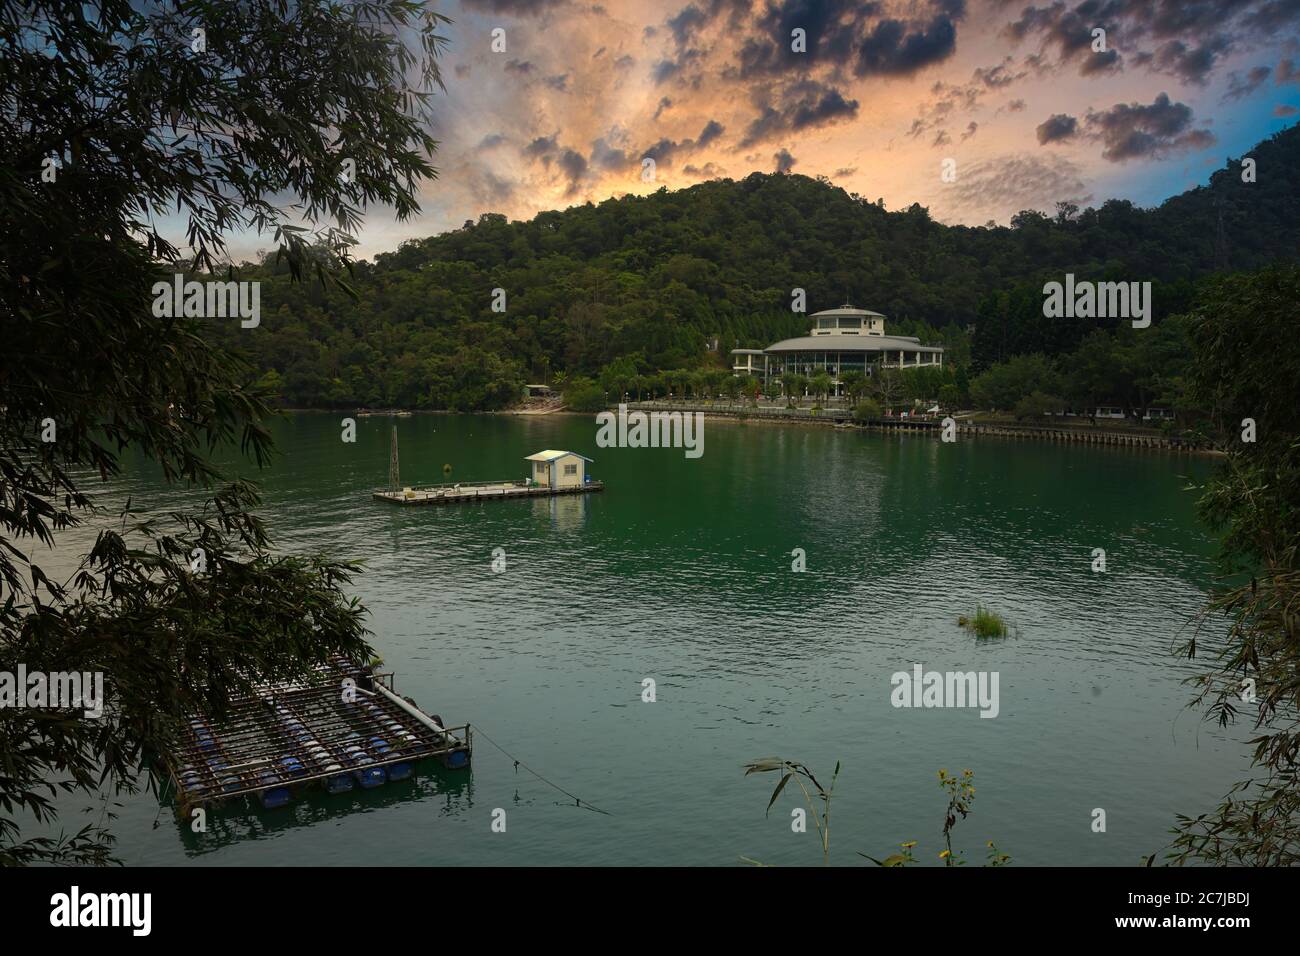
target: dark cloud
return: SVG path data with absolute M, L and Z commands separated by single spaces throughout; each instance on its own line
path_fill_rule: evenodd
M 1020 112 L 1026 110 L 1026 102 L 1022 99 L 1016 99 L 1007 103 L 1005 109 L 1009 112 Z
M 533 64 L 529 61 L 522 61 L 511 59 L 505 65 L 505 69 L 509 72 L 514 72 L 526 75 L 531 74 L 534 69 Z
M 531 141 L 527 146 L 522 149 L 522 154 L 527 158 L 549 160 L 550 156 L 558 147 L 558 133 L 549 137 L 538 137 Z
M 1084 118 L 1089 134 L 1104 143 L 1103 158 L 1113 162 L 1142 158 L 1157 158 L 1172 152 L 1188 149 L 1202 149 L 1217 141 L 1209 130 L 1192 128 L 1193 112 L 1186 104 L 1171 102 L 1167 94 L 1161 92 L 1149 106 L 1137 103 L 1118 104 L 1103 112 L 1091 112 Z
M 1171 102 L 1167 94 L 1161 93 L 1148 105 L 1138 103 L 1118 104 L 1105 111 L 1089 111 L 1081 126 L 1076 118 L 1063 114 L 1054 115 L 1037 127 L 1038 142 L 1042 145 L 1065 140 L 1081 135 L 1103 144 L 1102 157 L 1112 162 L 1123 162 L 1130 159 L 1159 158 L 1173 152 L 1209 147 L 1217 140 L 1210 130 L 1193 127 L 1193 112 L 1186 104 Z
M 907 75 L 948 57 L 955 49 L 956 24 L 965 14 L 964 0 L 918 0 L 912 4 L 914 19 L 884 18 L 885 4 L 868 0 L 771 0 L 762 6 L 752 32 L 742 43 L 737 56 L 737 74 L 742 79 L 810 72 L 820 67 L 846 68 L 851 66 L 857 75 Z M 805 52 L 792 50 L 792 33 L 797 29 L 804 31 Z
M 931 145 L 934 149 L 951 143 L 951 140 L 946 130 L 940 130 Z
M 1064 2 L 1056 2 L 1048 6 L 1040 7 L 1026 6 L 1019 17 L 1005 28 L 1004 33 L 1017 42 L 1037 35 L 1045 46 L 1056 48 L 1061 63 L 1085 59 L 1092 54 L 1093 28 L 1106 29 L 1108 37 L 1117 26 L 1110 11 L 1117 5 L 1094 2 L 1086 2 L 1071 10 Z
M 977 68 L 973 74 L 973 81 L 991 89 L 1000 89 L 1008 86 L 1027 75 L 1027 71 L 1016 72 L 1012 66 L 1014 62 L 1013 57 L 1007 56 L 1003 62 L 987 68 Z
M 669 18 L 666 23 L 674 38 L 679 48 L 684 47 L 690 42 L 692 35 L 707 23 L 710 18 L 706 13 L 692 3 L 684 8 L 675 16 Z
M 568 83 L 569 73 L 564 73 L 544 78 L 544 83 L 549 87 L 559 92 L 568 92 Z
M 486 136 L 479 142 L 479 149 L 487 149 L 492 148 L 506 142 L 507 138 L 504 134 L 494 133 Z
M 1170 40 L 1151 53 L 1140 53 L 1134 57 L 1134 62 L 1154 72 L 1173 76 L 1185 82 L 1200 85 L 1206 84 L 1220 58 L 1229 51 L 1231 45 L 1227 37 L 1216 37 L 1194 47 L 1189 46 L 1180 40 Z
M 1273 116 L 1281 118 L 1287 118 L 1295 115 L 1300 112 L 1300 108 L 1286 104 L 1282 104 L 1275 107 L 1273 111 Z
M 625 70 L 631 68 L 637 61 L 630 55 L 624 54 L 615 60 L 614 65 L 616 69 Z
M 659 85 L 667 81 L 680 71 L 680 65 L 674 61 L 665 59 L 656 63 L 652 70 L 652 78 L 655 84 Z
M 1272 73 L 1272 68 L 1265 65 L 1253 67 L 1244 77 L 1235 71 L 1229 74 L 1229 87 L 1222 98 L 1224 102 L 1243 99 L 1250 96 L 1264 84 Z
M 703 58 L 703 50 L 691 48 L 680 52 L 675 60 L 666 58 L 657 62 L 652 70 L 652 79 L 656 85 L 660 85 L 682 73 L 687 66 Z
M 1244 25 L 1257 31 L 1264 36 L 1270 36 L 1283 29 L 1294 26 L 1300 19 L 1300 3 L 1295 0 L 1270 0 L 1251 9 L 1242 19 Z
M 1076 118 L 1065 114 L 1055 114 L 1036 128 L 1036 136 L 1040 145 L 1067 140 L 1075 136 L 1078 131 L 1078 122 Z
M 1300 83 L 1300 70 L 1291 59 L 1287 58 L 1280 61 L 1275 76 L 1275 82 L 1278 86 L 1291 83 Z
M 860 45 L 853 73 L 859 76 L 875 75 L 905 76 L 948 58 L 955 51 L 956 31 L 954 21 L 946 16 L 937 16 L 924 25 L 892 19 L 880 21 L 872 32 Z
M 566 5 L 569 0 L 462 0 L 462 4 L 466 9 L 487 12 L 517 16 L 539 15 L 551 9 Z
M 590 160 L 591 167 L 603 170 L 618 170 L 627 167 L 631 161 L 625 151 L 609 144 L 603 137 L 593 142 L 592 154 Z
M 1122 59 L 1117 50 L 1109 49 L 1104 52 L 1092 53 L 1081 61 L 1079 71 L 1082 76 L 1091 76 L 1122 71 Z
M 664 111 L 668 109 L 673 105 L 673 101 L 669 97 L 665 96 L 660 99 L 653 117 L 656 121 Z
M 1077 61 L 1081 75 L 1092 75 L 1119 69 L 1126 60 L 1149 71 L 1177 77 L 1186 83 L 1205 84 L 1230 52 L 1241 45 L 1248 48 L 1272 42 L 1300 22 L 1300 0 L 1063 0 L 1038 5 L 1028 4 L 1003 32 L 1015 41 L 1038 39 L 1043 51 L 1055 51 L 1055 66 Z M 1092 31 L 1099 27 L 1106 30 L 1109 49 L 1104 53 L 1092 52 Z M 1118 37 L 1123 56 L 1114 49 Z
M 961 136 L 961 141 L 963 142 L 975 135 L 978 129 L 978 123 L 974 121 L 971 121 Z
M 573 149 L 565 148 L 560 154 L 557 160 L 557 164 L 561 170 L 570 181 L 570 194 L 575 190 L 578 183 L 586 173 L 588 168 L 588 161 Z
M 787 149 L 783 148 L 773 155 L 773 159 L 775 163 L 775 172 L 780 173 L 788 173 L 797 164 L 797 160 Z
M 689 164 L 683 167 L 682 172 L 693 177 L 713 179 L 725 175 L 725 170 L 714 163 L 710 162 L 701 167 Z
M 842 167 L 835 170 L 832 178 L 847 178 L 852 176 L 857 173 L 858 169 L 857 167 Z
M 710 119 L 695 141 L 696 148 L 703 148 L 718 138 L 725 131 L 725 127 L 714 120 Z
M 778 134 L 826 125 L 841 119 L 856 117 L 859 107 L 858 100 L 846 100 L 839 90 L 813 80 L 801 80 L 781 90 L 776 104 L 760 103 L 758 116 L 749 124 L 738 148 L 745 148 Z
M 674 154 L 680 150 L 683 144 L 662 137 L 658 142 L 641 151 L 642 158 L 651 158 L 658 164 L 669 162 Z

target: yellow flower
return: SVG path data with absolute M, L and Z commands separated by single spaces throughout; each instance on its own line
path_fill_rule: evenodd
M 950 851 L 944 850 L 939 854 L 939 858 L 942 859 L 946 858 L 950 855 Z
M 905 849 L 909 849 L 916 846 L 917 841 L 913 841 L 905 843 L 899 845 Z

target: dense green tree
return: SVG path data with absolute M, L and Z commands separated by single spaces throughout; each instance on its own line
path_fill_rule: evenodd
M 1035 392 L 1051 395 L 1060 393 L 1060 378 L 1052 362 L 1041 354 L 1016 356 L 1005 362 L 993 366 L 973 380 L 970 387 L 972 401 L 981 409 L 1012 409 L 1025 397 Z
M 1300 712 L 1300 616 L 1300 442 L 1295 417 L 1300 404 L 1300 338 L 1294 334 L 1295 306 L 1300 299 L 1300 269 L 1292 267 L 1221 278 L 1210 284 L 1194 307 L 1189 331 L 1195 355 L 1189 378 L 1196 398 L 1210 411 L 1210 420 L 1226 454 L 1198 501 L 1202 518 L 1221 536 L 1221 583 L 1206 610 L 1207 623 L 1227 622 L 1226 636 L 1219 627 L 1196 628 L 1183 650 L 1189 657 L 1209 660 L 1210 670 L 1199 678 L 1199 703 L 1208 703 L 1207 717 L 1226 725 L 1248 715 L 1254 725 L 1252 779 L 1236 786 L 1212 812 L 1178 819 L 1171 861 L 1257 866 L 1300 865 Z
M 112 854 L 112 833 L 96 825 L 65 836 L 22 838 L 23 822 L 55 823 L 54 793 L 120 794 L 141 788 L 146 755 L 164 750 L 186 716 L 198 710 L 220 715 L 230 697 L 266 680 L 292 679 L 337 653 L 364 662 L 369 655 L 360 607 L 344 594 L 353 565 L 274 551 L 251 483 L 224 475 L 212 462 L 212 451 L 235 442 L 260 466 L 271 454 L 264 397 L 254 382 L 274 383 L 217 346 L 200 320 L 153 315 L 153 284 L 187 268 L 203 270 L 218 263 L 227 231 L 243 227 L 274 232 L 280 256 L 264 268 L 326 277 L 346 260 L 346 239 L 366 204 L 382 200 L 403 215 L 414 210 L 419 181 L 431 175 L 425 97 L 436 83 L 437 18 L 413 2 L 335 3 L 209 0 L 178 4 L 104 0 L 92 14 L 80 4 L 11 3 L 0 6 L 0 319 L 5 338 L 0 364 L 0 671 L 102 672 L 108 702 L 99 721 L 49 709 L 0 708 L 0 863 L 103 862 Z M 62 533 L 94 513 L 96 481 L 114 478 L 126 454 L 143 454 L 180 490 L 175 512 L 144 518 L 128 510 L 102 530 L 72 577 L 58 581 L 41 568 L 46 547 L 71 547 Z M 274 329 L 221 322 L 263 349 L 300 350 L 308 361 L 260 369 L 282 375 L 286 385 L 310 375 L 324 397 L 347 377 L 317 359 L 310 334 L 273 341 Z M 186 217 L 193 257 L 170 245 L 156 225 L 176 209 Z M 310 222 L 329 222 L 311 244 L 277 202 L 296 201 Z M 206 29 L 206 50 L 191 55 L 191 27 Z M 344 158 L 355 160 L 355 176 L 340 178 Z
M 1122 332 L 1117 320 L 1049 319 L 1043 315 L 1043 283 L 1073 273 L 1079 280 L 1152 281 L 1155 324 L 1187 310 L 1196 280 L 1224 268 L 1242 270 L 1295 258 L 1300 247 L 1300 130 L 1293 125 L 1250 150 L 1268 176 L 1244 185 L 1235 160 L 1211 177 L 1211 182 L 1148 210 L 1116 200 L 1066 216 L 1025 213 L 1007 227 L 943 226 L 918 206 L 894 213 L 824 182 L 796 175 L 755 175 L 585 204 L 514 223 L 492 212 L 442 235 L 410 241 L 355 270 L 357 298 L 291 285 L 285 264 L 271 259 L 249 268 L 264 282 L 264 335 L 250 337 L 223 326 L 226 345 L 243 350 L 259 371 L 277 370 L 287 405 L 402 403 L 439 391 L 414 385 L 394 357 L 415 356 L 418 364 L 470 345 L 491 352 L 521 376 L 564 371 L 595 377 L 613 360 L 638 353 L 637 371 L 710 367 L 707 345 L 716 337 L 722 349 L 765 346 L 776 340 L 807 334 L 808 318 L 790 311 L 790 289 L 803 287 L 814 310 L 849 301 L 887 314 L 887 331 L 946 346 L 945 365 L 960 376 L 1024 354 L 1067 356 L 1095 331 Z M 1133 380 L 1123 400 L 1137 406 L 1172 383 Z M 490 289 L 507 290 L 507 314 L 490 312 Z M 1223 243 L 1212 241 L 1223 215 Z M 492 407 L 486 394 L 469 406 Z

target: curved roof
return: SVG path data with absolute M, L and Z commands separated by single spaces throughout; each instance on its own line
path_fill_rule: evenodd
M 898 350 L 940 353 L 944 351 L 942 347 L 921 346 L 918 338 L 880 335 L 819 335 L 788 339 L 773 344 L 766 349 L 766 353 L 784 353 L 804 351 L 876 352 L 890 350 Z
M 874 316 L 884 318 L 883 314 L 869 310 L 859 309 L 847 304 L 833 309 L 825 310 L 812 314 L 811 318 L 822 317 L 846 317 L 851 316 L 855 317 Z

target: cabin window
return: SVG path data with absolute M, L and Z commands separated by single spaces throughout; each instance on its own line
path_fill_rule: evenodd
M 576 464 L 566 464 L 564 467 L 564 475 L 567 476 L 576 475 L 577 471 L 577 467 Z
M 540 475 L 544 475 L 547 469 L 545 463 L 537 462 L 535 465 L 535 474 Z

